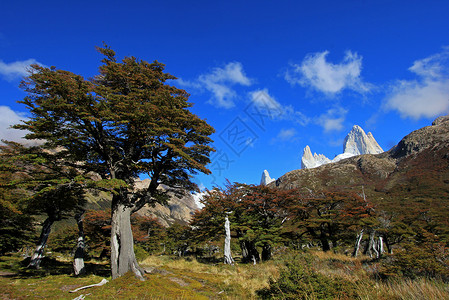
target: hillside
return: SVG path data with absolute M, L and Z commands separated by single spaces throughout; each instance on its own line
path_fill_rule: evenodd
M 415 131 L 406 136 L 394 147 L 389 151 L 376 155 L 370 154 L 360 155 L 311 169 L 304 169 L 291 171 L 280 177 L 277 181 L 269 186 L 285 189 L 299 188 L 306 192 L 314 193 L 324 191 L 354 191 L 360 194 L 363 189 L 370 200 L 386 209 L 393 207 L 403 209 L 412 206 L 416 209 L 428 210 L 434 206 L 442 214 L 449 211 L 449 116 L 444 116 L 436 119 L 431 125 Z
M 155 204 L 154 208 L 147 204 L 136 213 L 143 216 L 156 217 L 163 226 L 167 227 L 174 223 L 187 224 L 195 211 L 199 209 L 191 193 L 185 191 L 182 196 L 176 195 L 169 191 L 170 200 L 169 198 L 167 205 Z M 107 192 L 94 193 L 87 193 L 87 202 L 86 209 L 101 210 L 110 209 L 111 205 L 111 197 Z M 144 186 L 149 184 L 149 179 L 141 181 L 140 180 L 136 183 L 136 187 L 141 188 Z

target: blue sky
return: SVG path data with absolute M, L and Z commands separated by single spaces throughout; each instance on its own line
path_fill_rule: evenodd
M 0 138 L 19 139 L 17 134 L 6 129 L 8 125 L 26 117 L 26 108 L 16 103 L 25 94 L 17 87 L 27 65 L 34 62 L 67 70 L 88 77 L 96 75 L 101 57 L 94 49 L 104 41 L 116 51 L 119 57 L 134 56 L 149 61 L 157 60 L 166 64 L 166 71 L 178 77 L 172 84 L 185 89 L 191 94 L 190 101 L 195 104 L 192 110 L 216 128 L 214 139 L 217 152 L 212 155 L 211 176 L 197 176 L 194 181 L 204 186 L 222 185 L 226 178 L 232 181 L 258 183 L 264 168 L 275 178 L 299 167 L 303 148 L 309 144 L 311 150 L 331 158 L 342 152 L 342 141 L 354 124 L 372 132 L 382 148 L 387 151 L 409 132 L 430 124 L 435 117 L 449 113 L 449 1 L 190 1 L 110 1 L 3 1 L 0 6 Z

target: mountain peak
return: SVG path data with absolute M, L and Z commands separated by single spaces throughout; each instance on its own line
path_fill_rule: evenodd
M 313 156 L 309 146 L 308 145 L 304 148 L 303 153 L 303 155 L 301 161 L 301 168 L 305 169 L 308 168 L 313 168 L 331 162 L 327 157 L 322 154 L 318 154 L 314 153 Z
M 351 130 L 345 138 L 343 145 L 343 153 L 336 156 L 332 161 L 322 154 L 312 154 L 309 146 L 304 147 L 303 155 L 301 161 L 301 169 L 314 168 L 328 163 L 340 161 L 340 160 L 354 156 L 364 154 L 378 154 L 384 152 L 375 139 L 371 132 L 366 133 L 359 125 L 354 125 Z
M 382 148 L 379 145 L 370 132 L 367 135 L 365 132 L 360 126 L 354 125 L 351 130 L 346 137 L 344 141 L 343 149 L 343 153 L 356 155 L 367 154 L 378 154 L 384 152 Z
M 264 170 L 262 174 L 260 185 L 267 185 L 272 182 L 276 180 L 276 179 L 273 178 L 273 180 L 270 176 L 267 170 Z

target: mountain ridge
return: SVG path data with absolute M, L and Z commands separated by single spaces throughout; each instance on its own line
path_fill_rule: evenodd
M 432 207 L 441 205 L 441 214 L 449 215 L 449 115 L 435 119 L 431 126 L 427 126 L 412 132 L 406 136 L 394 147 L 388 151 L 380 154 L 366 154 L 352 157 L 335 163 L 327 164 L 311 169 L 301 169 L 288 172 L 269 185 L 280 189 L 290 189 L 297 188 L 308 194 L 329 191 L 342 191 L 360 193 L 364 191 L 368 199 L 384 207 L 399 205 L 405 210 L 411 205 L 424 211 Z
M 351 130 L 347 135 L 344 140 L 343 147 L 343 153 L 338 155 L 331 160 L 322 154 L 318 154 L 314 153 L 313 155 L 308 145 L 304 148 L 303 153 L 301 160 L 301 169 L 305 169 L 318 167 L 322 165 L 330 163 L 334 163 L 344 159 L 358 155 L 365 154 L 378 154 L 384 152 L 383 150 L 377 142 L 371 132 L 366 133 L 360 126 L 354 125 Z

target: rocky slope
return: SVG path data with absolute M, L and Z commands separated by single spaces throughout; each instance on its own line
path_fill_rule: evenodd
M 191 217 L 196 210 L 200 209 L 198 201 L 199 200 L 194 198 L 200 198 L 203 194 L 193 195 L 190 192 L 184 191 L 181 196 L 176 195 L 172 192 L 169 192 L 170 198 L 167 205 L 156 204 L 154 207 L 146 205 L 136 213 L 145 216 L 156 217 L 163 226 L 167 227 L 171 224 L 175 223 L 186 224 L 189 222 Z M 88 194 L 87 197 L 88 202 L 87 209 L 102 210 L 111 208 L 111 196 L 104 192 L 96 194 Z M 137 180 L 135 186 L 138 190 L 149 185 L 150 181 L 148 178 L 144 180 Z M 160 187 L 163 189 L 166 187 Z
M 354 125 L 351 130 L 345 138 L 343 146 L 343 153 L 338 155 L 332 160 L 321 154 L 312 153 L 309 146 L 304 147 L 303 155 L 301 161 L 301 169 L 315 168 L 328 163 L 335 162 L 358 155 L 365 154 L 378 154 L 383 152 L 383 150 L 379 145 L 373 136 L 371 132 L 365 133 L 363 129 L 359 125 Z
M 416 130 L 405 137 L 394 147 L 390 151 L 375 155 L 369 154 L 355 156 L 338 162 L 326 164 L 312 169 L 304 169 L 291 171 L 280 177 L 275 183 L 271 183 L 270 186 L 285 189 L 299 188 L 305 193 L 314 193 L 322 191 L 352 191 L 361 193 L 363 187 L 368 196 L 376 203 L 382 203 L 386 205 L 404 203 L 405 207 L 412 204 L 427 210 L 429 206 L 448 202 L 449 196 L 449 116 L 444 116 L 435 120 L 432 125 Z M 444 204 L 444 210 L 449 212 L 449 204 Z

